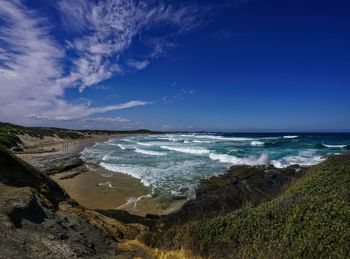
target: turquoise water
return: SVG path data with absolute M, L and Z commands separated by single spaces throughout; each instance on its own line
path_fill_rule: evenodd
M 276 167 L 281 168 L 296 164 L 308 166 L 323 162 L 325 155 L 349 152 L 350 148 L 350 134 L 249 134 L 209 133 L 197 134 L 176 134 L 135 136 L 111 139 L 106 142 L 97 144 L 84 150 L 81 157 L 85 162 L 98 164 L 112 172 L 124 173 L 140 179 L 143 184 L 150 187 L 154 195 L 162 194 L 176 196 L 192 196 L 196 185 L 200 179 L 219 174 L 232 165 L 267 165 L 271 164 Z

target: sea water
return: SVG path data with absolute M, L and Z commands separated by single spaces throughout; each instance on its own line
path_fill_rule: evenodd
M 150 187 L 154 195 L 185 196 L 189 197 L 193 196 L 195 187 L 201 179 L 222 173 L 228 168 L 233 165 L 273 165 L 278 168 L 282 168 L 295 164 L 309 166 L 322 162 L 327 154 L 338 154 L 350 151 L 350 134 L 242 134 L 220 133 L 193 133 L 189 134 L 167 134 L 134 136 L 111 139 L 103 143 L 99 143 L 83 151 L 81 155 L 84 162 L 98 164 L 111 172 L 123 173 L 140 179 L 143 184 Z

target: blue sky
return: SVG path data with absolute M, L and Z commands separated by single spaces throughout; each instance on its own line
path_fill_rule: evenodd
M 187 1 L 65 0 L 58 1 L 36 0 L 2 0 L 0 4 L 0 120 L 27 125 L 76 128 L 123 129 L 145 128 L 161 130 L 290 131 L 350 131 L 350 3 L 346 1 L 276 0 Z

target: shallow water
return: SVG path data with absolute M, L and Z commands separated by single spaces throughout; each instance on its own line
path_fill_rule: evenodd
M 85 162 L 98 164 L 111 171 L 124 173 L 140 179 L 143 184 L 151 187 L 153 194 L 162 194 L 176 196 L 185 196 L 189 197 L 193 195 L 195 186 L 200 179 L 219 174 L 232 165 L 266 165 L 271 164 L 279 168 L 285 167 L 293 164 L 306 165 L 313 165 L 321 162 L 325 159 L 323 155 L 350 152 L 350 134 L 246 134 L 212 133 L 200 134 L 177 134 L 134 136 L 123 138 L 115 138 L 103 143 L 99 143 L 84 150 L 81 157 Z

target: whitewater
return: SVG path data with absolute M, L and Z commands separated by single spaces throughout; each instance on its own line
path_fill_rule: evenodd
M 111 139 L 105 142 L 96 144 L 92 147 L 87 148 L 82 151 L 81 156 L 84 162 L 98 164 L 106 169 L 111 173 L 123 173 L 139 179 L 145 186 L 149 186 L 153 195 L 185 196 L 189 197 L 193 196 L 195 187 L 201 179 L 222 173 L 232 165 L 269 165 L 282 168 L 297 164 L 303 166 L 309 166 L 317 164 L 325 160 L 327 155 L 349 152 L 350 148 L 350 134 L 242 134 L 220 133 L 195 133 L 185 134 L 180 134 L 143 135 Z

